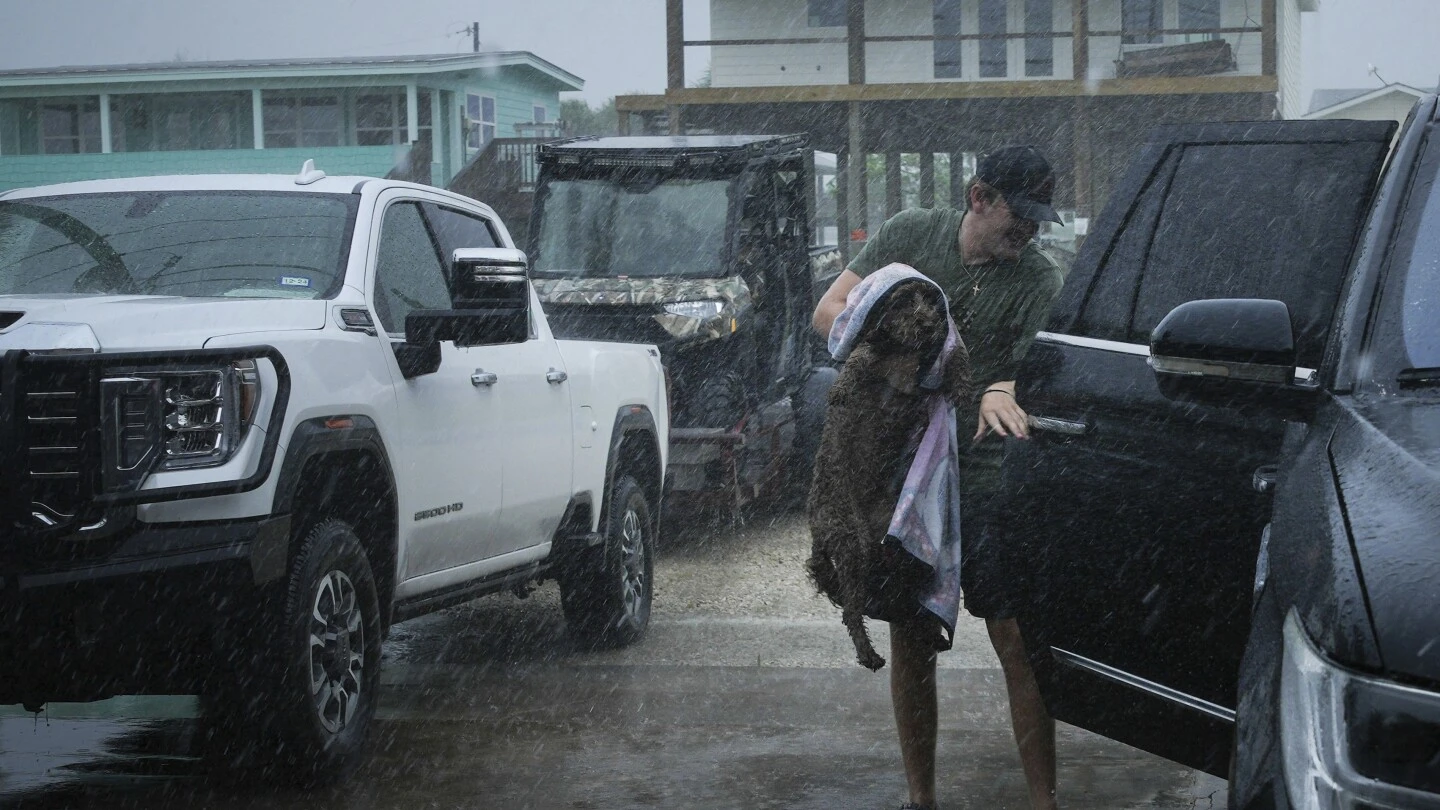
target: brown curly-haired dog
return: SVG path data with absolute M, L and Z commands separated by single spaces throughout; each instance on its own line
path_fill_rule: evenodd
M 920 434 L 929 421 L 928 395 L 917 384 L 938 356 L 948 331 L 940 291 L 925 281 L 900 281 L 871 312 L 870 318 L 829 393 L 828 408 L 816 460 L 808 506 L 813 549 L 806 569 L 816 588 L 842 610 L 842 619 L 856 649 L 858 663 L 874 671 L 886 663 L 874 648 L 864 625 L 865 610 L 876 578 L 875 566 Z M 964 345 L 956 345 L 943 368 L 941 393 L 958 405 L 969 396 L 971 367 Z

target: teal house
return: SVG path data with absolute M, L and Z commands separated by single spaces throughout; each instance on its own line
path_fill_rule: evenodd
M 307 158 L 329 174 L 396 175 L 442 186 L 496 139 L 553 134 L 558 129 L 559 93 L 583 88 L 582 79 L 527 51 L 422 56 L 141 64 L 0 71 L 0 190 L 67 181 L 160 174 L 225 173 L 294 173 Z

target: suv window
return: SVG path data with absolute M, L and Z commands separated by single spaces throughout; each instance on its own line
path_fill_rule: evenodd
M 1189 300 L 1208 298 L 1271 298 L 1288 303 L 1294 321 L 1300 365 L 1318 366 L 1350 252 L 1355 220 L 1364 214 L 1369 180 L 1364 173 L 1346 170 L 1356 158 L 1353 146 L 1335 143 L 1203 144 L 1176 147 L 1160 165 L 1114 240 L 1110 254 L 1102 261 L 1081 312 L 1080 327 L 1088 336 L 1146 344 L 1155 325 L 1174 307 Z
M 449 309 L 451 302 L 444 265 L 440 262 L 435 243 L 421 215 L 418 203 L 406 202 L 391 205 L 385 212 L 378 249 L 375 297 L 375 307 L 382 326 L 390 333 L 404 333 L 405 317 L 412 311 L 420 309 Z
M 453 258 L 454 250 L 464 248 L 492 248 L 500 246 L 489 223 L 482 217 L 449 208 L 425 203 L 425 212 L 434 230 L 440 244 L 443 260 L 448 264 Z

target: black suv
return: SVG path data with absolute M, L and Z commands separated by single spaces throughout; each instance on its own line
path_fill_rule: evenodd
M 1391 152 L 1394 122 L 1281 121 L 1158 129 L 1115 192 L 1076 260 L 1050 328 L 1037 339 L 1020 372 L 1020 400 L 1030 410 L 1035 436 L 1011 446 L 1004 470 L 1021 541 L 1034 544 L 1038 601 L 1022 623 L 1049 707 L 1057 718 L 1231 780 L 1231 807 L 1440 808 L 1440 184 L 1440 125 L 1434 95 L 1419 102 Z

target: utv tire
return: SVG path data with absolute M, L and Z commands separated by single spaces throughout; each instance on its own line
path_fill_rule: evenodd
M 291 567 L 282 615 L 275 627 L 273 664 L 267 678 L 263 721 L 266 741 L 273 746 L 274 762 L 289 779 L 304 785 L 332 784 L 345 779 L 363 760 L 378 699 L 381 649 L 381 625 L 377 593 L 370 565 L 357 536 L 346 523 L 331 519 L 317 525 L 307 534 Z
M 795 431 L 787 472 L 787 491 L 801 498 L 808 497 L 816 457 L 818 453 L 828 405 L 828 394 L 839 374 L 838 370 L 829 366 L 817 365 L 807 373 L 793 401 Z
M 561 580 L 562 604 L 571 636 L 582 646 L 595 649 L 625 646 L 641 639 L 648 628 L 653 598 L 653 560 L 656 543 L 655 511 L 636 479 L 623 473 L 612 486 L 603 544 L 580 553 Z
M 736 372 L 725 372 L 703 380 L 691 393 L 687 407 L 688 426 L 706 428 L 732 428 L 739 422 L 744 414 L 746 401 L 744 382 Z

